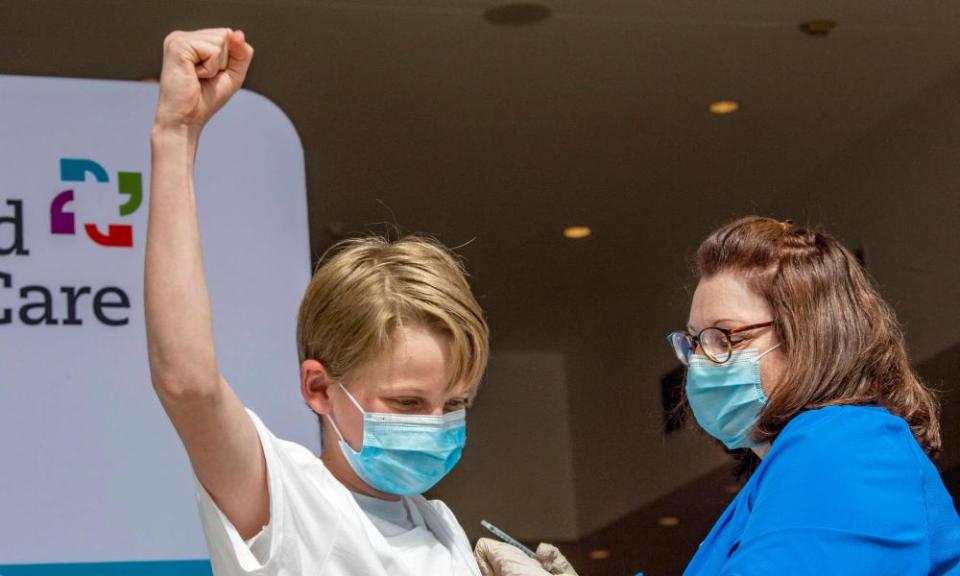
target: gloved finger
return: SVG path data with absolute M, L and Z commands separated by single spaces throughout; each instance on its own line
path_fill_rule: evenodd
M 478 564 L 482 576 L 497 576 L 488 558 L 489 552 L 489 544 L 492 540 L 485 538 L 480 538 L 476 544 L 474 550 L 474 556 Z
M 481 576 L 496 576 L 492 566 L 490 564 L 485 557 L 479 556 L 475 554 L 475 558 L 479 568 Z
M 548 576 L 549 572 L 545 572 L 537 560 L 529 557 L 523 552 L 514 546 L 486 538 L 481 538 L 475 547 L 474 554 L 482 571 L 485 563 L 489 570 L 490 576 Z
M 536 557 L 543 567 L 547 571 L 554 575 L 560 575 L 579 576 L 573 567 L 556 546 L 546 543 L 540 543 L 536 551 Z

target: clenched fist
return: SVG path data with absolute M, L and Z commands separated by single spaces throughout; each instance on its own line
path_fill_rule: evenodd
M 164 41 L 163 65 L 160 80 L 160 92 L 155 122 L 156 126 L 162 128 L 186 128 L 196 135 L 205 124 L 241 87 L 252 59 L 254 50 L 245 40 L 243 32 L 224 28 L 185 32 L 171 32 Z

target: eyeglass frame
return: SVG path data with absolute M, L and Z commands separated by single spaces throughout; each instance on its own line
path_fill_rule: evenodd
M 699 347 L 702 351 L 707 359 L 716 364 L 721 365 L 727 362 L 731 359 L 733 351 L 735 345 L 740 344 L 746 340 L 739 341 L 735 343 L 731 338 L 732 335 L 753 330 L 773 326 L 776 322 L 770 321 L 733 328 L 728 329 L 715 326 L 709 326 L 701 330 L 695 335 L 690 334 L 687 330 L 677 330 L 668 334 L 667 339 L 678 358 L 685 365 L 689 365 L 689 358 L 683 358 L 674 344 L 674 334 L 680 334 L 685 335 L 694 345 L 691 349 L 691 354 Z M 708 330 L 716 330 L 723 334 L 727 345 L 727 357 L 723 360 L 719 360 L 715 358 L 702 346 L 700 338 L 703 333 Z

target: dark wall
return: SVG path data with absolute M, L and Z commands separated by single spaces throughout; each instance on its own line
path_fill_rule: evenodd
M 960 343 L 951 346 L 916 366 L 917 371 L 926 384 L 939 391 L 942 408 L 941 417 L 941 428 L 943 443 L 943 451 L 936 460 L 941 469 L 946 472 L 954 487 L 953 495 L 957 498 L 956 484 L 959 479 L 957 469 L 960 465 Z

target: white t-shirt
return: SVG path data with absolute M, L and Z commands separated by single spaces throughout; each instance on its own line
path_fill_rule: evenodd
M 276 438 L 252 411 L 248 410 L 258 432 L 267 464 L 270 510 L 269 522 L 257 536 L 246 542 L 197 480 L 198 506 L 215 576 L 261 575 L 285 576 L 480 576 L 468 539 L 451 511 L 439 500 L 427 500 L 421 496 L 403 497 L 398 501 L 386 501 L 353 494 L 328 471 L 321 460 L 301 445 Z

